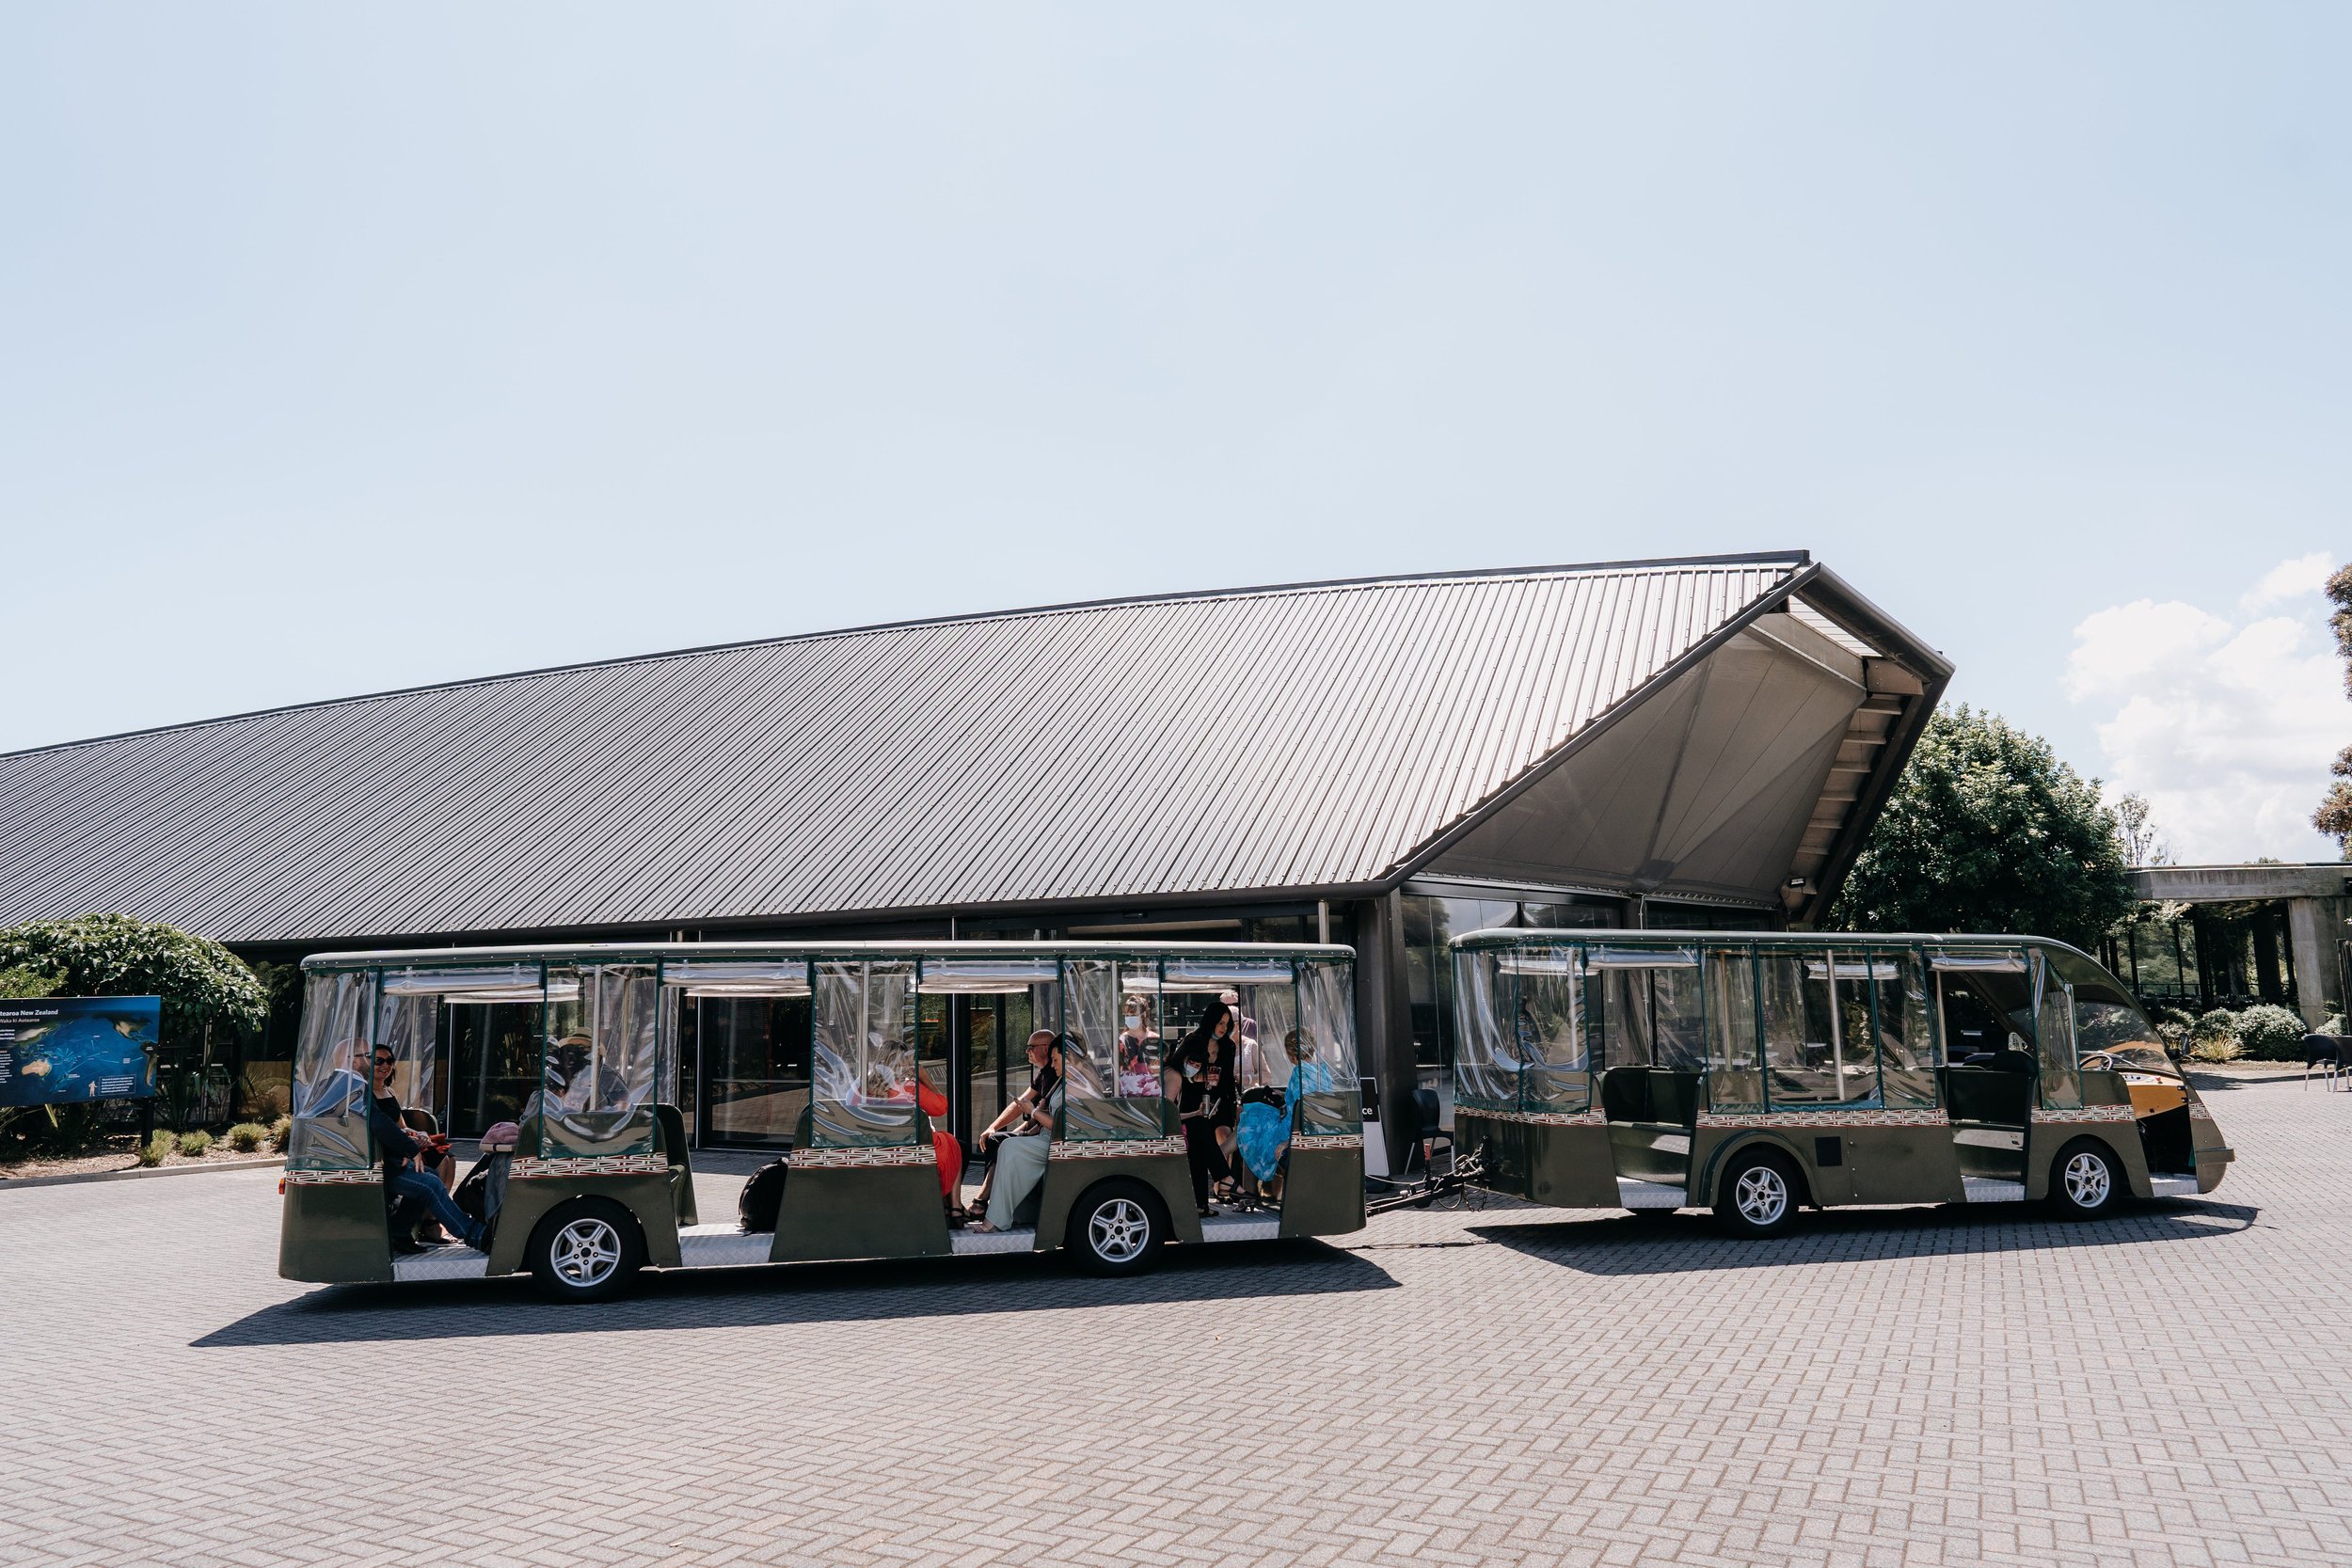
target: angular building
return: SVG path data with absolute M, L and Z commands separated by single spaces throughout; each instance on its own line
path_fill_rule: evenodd
M 1326 582 L 1087 603 L 829 632 L 512 674 L 232 717 L 0 756 L 0 923 L 106 911 L 173 924 L 273 960 L 336 947 L 660 936 L 1127 935 L 1217 940 L 1324 938 L 1355 945 L 1362 1050 L 1390 1098 L 1443 1078 L 1449 1049 L 1447 937 L 1481 926 L 1748 927 L 1808 922 L 1824 909 L 1951 672 L 1946 660 L 1803 552 Z M 679 1085 L 707 1138 L 739 1133 L 706 1112 L 723 1086 L 783 1069 L 739 1042 Z

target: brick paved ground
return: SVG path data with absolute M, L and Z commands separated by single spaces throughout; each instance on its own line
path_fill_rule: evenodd
M 273 1172 L 0 1194 L 0 1323 L 9 1378 L 0 1437 L 0 1561 L 46 1563 L 918 1563 L 2300 1564 L 2352 1562 L 2351 1100 L 2284 1084 L 2218 1087 L 2211 1099 L 2242 1160 L 2221 1195 L 2068 1228 L 2017 1211 L 1842 1212 L 1781 1243 L 1734 1244 L 1691 1215 L 1661 1224 L 1518 1210 L 1391 1216 L 1343 1247 L 1224 1247 L 1132 1283 L 1092 1283 L 1027 1259 L 674 1278 L 609 1307 L 553 1309 L 505 1285 L 314 1291 L 276 1280 Z

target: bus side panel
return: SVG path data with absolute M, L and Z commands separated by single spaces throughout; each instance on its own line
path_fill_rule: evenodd
M 1606 1125 L 1575 1126 L 1518 1121 L 1457 1109 L 1454 1142 L 1458 1153 L 1484 1156 L 1486 1165 L 1478 1184 L 1487 1189 L 1555 1208 L 1614 1208 L 1619 1202 L 1611 1132 Z
M 2028 1130 L 2025 1176 L 2026 1200 L 2038 1202 L 2047 1198 L 2052 1191 L 2053 1167 L 2061 1149 L 2080 1138 L 2089 1138 L 2104 1146 L 2124 1180 L 2127 1190 L 2134 1196 L 2147 1198 L 2153 1192 L 2135 1122 L 2109 1122 L 2045 1121 L 2037 1119 Z
M 2192 1085 L 2188 1090 L 2188 1106 L 2195 1169 L 2201 1194 L 2212 1192 L 2220 1182 L 2228 1166 L 2234 1159 L 2233 1151 L 2224 1142 L 2217 1124 Z
M 1821 1169 L 1814 1160 L 1814 1137 L 1830 1135 L 1827 1130 L 1818 1131 L 1792 1118 L 1791 1123 L 1771 1127 L 1699 1128 L 1695 1133 L 1691 1167 L 1693 1178 L 1685 1195 L 1688 1207 L 1712 1207 L 1720 1200 L 1723 1178 L 1735 1154 L 1758 1144 L 1772 1148 L 1794 1164 L 1805 1190 L 1804 1200 L 1822 1208 L 1853 1202 L 1846 1164 Z
M 1142 1181 L 1156 1191 L 1167 1210 L 1174 1241 L 1197 1243 L 1204 1239 L 1193 1196 L 1187 1157 L 1181 1154 L 1069 1156 L 1057 1152 L 1049 1161 L 1041 1193 L 1035 1244 L 1040 1251 L 1062 1246 L 1072 1209 L 1086 1191 L 1106 1178 L 1122 1177 Z
M 951 1251 L 936 1165 L 912 1164 L 859 1166 L 807 1166 L 791 1169 L 785 1183 L 770 1260 L 780 1262 L 947 1256 Z
M 1454 1137 L 1457 1159 L 1466 1155 L 1481 1158 L 1485 1169 L 1477 1184 L 1497 1194 L 1533 1199 L 1533 1162 L 1526 1125 L 1470 1110 L 1456 1108 Z
M 511 1275 L 524 1268 L 529 1242 L 540 1220 L 562 1204 L 577 1197 L 595 1196 L 621 1203 L 638 1222 L 645 1243 L 647 1264 L 669 1269 L 681 1266 L 674 1189 L 669 1175 L 629 1175 L 510 1179 L 497 1222 L 486 1272 L 490 1275 Z
M 1929 1126 L 1866 1126 L 1844 1129 L 1846 1158 L 1851 1169 L 1855 1201 L 1872 1204 L 1935 1204 L 1963 1202 L 1964 1193 L 1958 1152 L 1948 1125 Z
M 320 1283 L 389 1281 L 394 1277 L 383 1186 L 376 1181 L 287 1184 L 282 1208 L 279 1274 L 285 1279 Z
M 1279 1235 L 1286 1238 L 1341 1234 L 1362 1229 L 1366 1223 L 1361 1147 L 1351 1148 L 1292 1149 L 1283 1181 Z

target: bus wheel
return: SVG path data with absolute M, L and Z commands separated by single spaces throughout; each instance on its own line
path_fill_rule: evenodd
M 2109 1212 L 2116 1206 L 2121 1185 L 2111 1154 L 2098 1140 L 2079 1139 L 2062 1148 L 2053 1167 L 2049 1196 L 2052 1205 L 2061 1216 L 2074 1219 L 2090 1219 Z
M 1138 1180 L 1118 1180 L 1102 1183 L 1087 1193 L 1072 1211 L 1065 1244 L 1087 1273 L 1109 1276 L 1141 1273 L 1154 1262 L 1168 1228 L 1163 1206 L 1155 1193 Z
M 526 1261 L 540 1290 L 551 1299 L 572 1304 L 605 1300 L 624 1291 L 644 1261 L 644 1248 L 638 1223 L 624 1206 L 608 1198 L 581 1197 L 561 1205 L 541 1221 L 531 1241 Z
M 1794 1175 L 1787 1161 L 1776 1153 L 1759 1149 L 1739 1155 L 1725 1173 L 1715 1211 L 1719 1220 L 1734 1236 L 1762 1238 L 1782 1235 L 1793 1225 L 1799 1201 Z

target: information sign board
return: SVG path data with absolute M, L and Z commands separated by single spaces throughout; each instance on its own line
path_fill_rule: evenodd
M 0 1107 L 152 1096 L 155 1091 L 151 1054 L 161 1036 L 159 996 L 0 1000 Z

